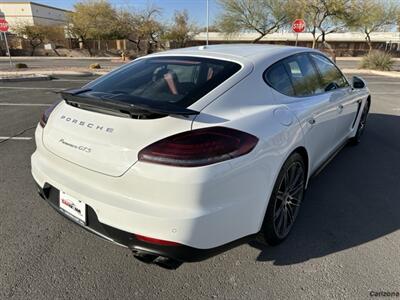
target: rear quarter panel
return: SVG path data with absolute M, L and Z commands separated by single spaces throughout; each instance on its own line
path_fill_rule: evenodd
M 254 135 L 259 138 L 259 142 L 253 151 L 246 155 L 229 161 L 231 168 L 229 172 L 231 177 L 241 178 L 235 182 L 240 182 L 230 200 L 236 202 L 248 202 L 247 209 L 240 214 L 247 220 L 242 226 L 247 226 L 248 234 L 258 232 L 261 227 L 262 223 L 272 190 L 281 167 L 292 151 L 303 144 L 303 134 L 300 126 L 295 116 L 283 105 L 274 103 L 271 89 L 262 79 L 263 68 L 256 68 L 250 75 L 202 110 L 193 123 L 193 129 L 212 126 L 224 126 L 237 129 Z

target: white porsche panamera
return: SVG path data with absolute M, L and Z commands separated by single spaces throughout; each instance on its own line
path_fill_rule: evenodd
M 174 261 L 198 261 L 261 235 L 270 246 L 280 243 L 288 236 L 295 221 L 310 177 L 318 170 L 348 141 L 358 143 L 364 130 L 371 101 L 371 97 L 364 81 L 356 76 L 350 83 L 330 59 L 320 52 L 307 48 L 260 45 L 218 45 L 174 50 L 142 57 L 78 89 L 61 91 L 62 100 L 58 101 L 43 114 L 35 134 L 37 148 L 32 157 L 32 173 L 42 197 L 61 214 L 90 231 L 108 240 L 130 248 L 137 257 L 157 262 Z

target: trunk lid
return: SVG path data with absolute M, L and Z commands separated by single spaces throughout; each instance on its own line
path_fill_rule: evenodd
M 111 176 L 117 177 L 123 175 L 137 160 L 138 152 L 148 145 L 158 140 L 180 132 L 190 130 L 193 116 L 188 117 L 170 116 L 157 119 L 140 120 L 115 116 L 81 109 L 68 105 L 63 100 L 52 113 L 44 130 L 43 137 L 44 146 L 55 155 L 85 168 Z

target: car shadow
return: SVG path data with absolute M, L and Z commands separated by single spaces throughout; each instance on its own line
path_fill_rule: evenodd
M 275 265 L 288 265 L 303 262 L 313 258 L 321 257 L 357 246 L 383 237 L 400 229 L 400 116 L 377 114 L 370 114 L 366 130 L 361 143 L 357 147 L 346 146 L 320 174 L 311 180 L 296 223 L 290 236 L 281 244 L 275 247 L 266 246 L 252 241 L 249 245 L 261 250 L 256 260 L 260 261 L 273 261 Z

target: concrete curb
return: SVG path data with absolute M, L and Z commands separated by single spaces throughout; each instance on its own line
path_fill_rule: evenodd
M 73 57 L 53 56 L 14 56 L 12 57 L 13 61 L 25 61 L 46 60 L 94 60 L 92 61 L 101 60 L 112 60 L 118 59 L 122 58 L 119 56 L 99 57 L 83 57 L 85 56 Z M 6 56 L 0 56 L 0 61 L 7 61 L 10 59 Z
M 53 78 L 51 76 L 47 75 L 20 75 L 16 76 L 0 76 L 0 82 L 17 82 L 36 81 L 45 81 L 50 80 Z
M 336 60 L 339 61 L 361 61 L 363 57 L 336 57 Z M 396 61 L 400 61 L 400 58 L 398 57 L 394 57 L 393 60 Z
M 107 71 L 69 71 L 65 71 L 59 70 L 61 71 L 54 71 L 39 70 L 35 71 L 19 71 L 21 72 L 10 71 L 0 72 L 0 78 L 23 78 L 21 77 L 31 78 L 43 76 L 49 76 L 47 77 L 56 76 L 75 76 L 82 77 L 95 75 L 100 74 L 107 73 Z
M 345 73 L 356 74 L 374 75 L 390 77 L 395 78 L 400 78 L 400 72 L 394 71 L 381 71 L 362 69 L 347 69 L 345 68 L 341 70 Z

